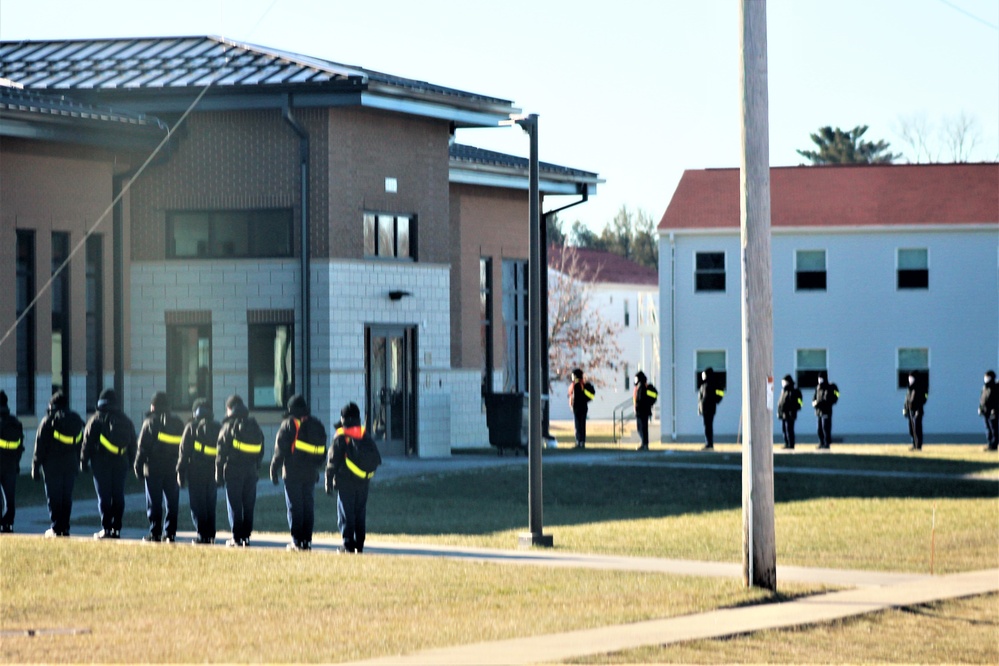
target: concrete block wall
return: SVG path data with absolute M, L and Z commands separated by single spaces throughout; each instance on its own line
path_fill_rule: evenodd
M 486 420 L 486 415 L 481 396 L 481 373 L 473 370 L 452 370 L 451 375 L 451 402 L 450 413 L 452 446 L 456 448 L 474 448 L 489 446 L 489 436 Z

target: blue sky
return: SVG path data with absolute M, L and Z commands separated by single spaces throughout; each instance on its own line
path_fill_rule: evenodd
M 471 0 L 352 0 L 174 0 L 168 4 L 137 0 L 0 0 L 0 40 L 216 34 L 512 100 L 525 111 L 540 114 L 540 155 L 543 160 L 594 171 L 607 180 L 593 200 L 562 215 L 567 224 L 578 219 L 598 231 L 622 205 L 646 211 L 658 222 L 684 170 L 740 165 L 738 0 L 508 0 L 499 4 Z M 978 139 L 971 161 L 999 160 L 999 0 L 771 0 L 767 1 L 771 165 L 801 164 L 795 150 L 813 147 L 808 135 L 822 126 L 870 125 L 867 138 L 889 140 L 894 151 L 911 154 L 898 134 L 903 119 L 917 119 L 932 129 L 931 141 L 943 145 L 935 131 L 961 114 L 974 120 Z M 528 138 L 516 128 L 459 131 L 458 141 L 526 156 Z M 941 149 L 941 162 L 951 153 Z

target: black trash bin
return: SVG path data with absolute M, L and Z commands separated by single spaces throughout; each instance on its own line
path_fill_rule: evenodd
M 524 393 L 492 393 L 485 396 L 487 423 L 490 445 L 496 447 L 499 455 L 503 455 L 505 450 L 512 449 L 517 455 L 521 452 L 527 453 L 527 440 L 526 425 L 528 420 L 524 414 L 525 404 Z

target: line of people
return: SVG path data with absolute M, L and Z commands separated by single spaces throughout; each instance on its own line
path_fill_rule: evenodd
M 218 423 L 209 402 L 201 397 L 193 403 L 192 418 L 185 423 L 171 412 L 167 395 L 156 391 L 137 437 L 132 421 L 120 410 L 114 389 L 105 389 L 100 395 L 95 413 L 86 423 L 70 409 L 65 395 L 59 390 L 52 397 L 37 430 L 30 478 L 44 484 L 51 524 L 45 537 L 69 537 L 75 479 L 79 473 L 92 469 L 101 523 L 96 539 L 120 539 L 125 505 L 125 483 L 129 467 L 144 483 L 149 531 L 142 539 L 151 542 L 174 542 L 177 536 L 180 488 L 188 488 L 192 520 L 196 531 L 195 544 L 214 544 L 216 537 L 216 507 L 219 488 L 224 488 L 231 535 L 227 546 L 248 546 L 253 529 L 259 470 L 264 457 L 264 434 L 238 394 L 227 398 L 225 419 Z M 324 465 L 326 494 L 336 494 L 338 526 L 345 552 L 362 552 L 366 534 L 366 508 L 369 483 L 381 461 L 376 444 L 365 432 L 357 405 L 349 402 L 343 409 L 330 447 L 323 422 L 311 414 L 305 399 L 297 394 L 289 400 L 285 417 L 278 430 L 269 470 L 271 480 L 276 486 L 283 477 L 291 540 L 288 550 L 310 551 L 315 520 L 314 489 Z M 9 411 L 6 394 L 0 390 L 0 481 L 3 503 L 0 532 L 12 532 L 16 509 L 14 496 L 23 447 L 23 426 Z

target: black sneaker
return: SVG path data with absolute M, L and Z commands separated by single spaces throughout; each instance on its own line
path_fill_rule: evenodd
M 111 529 L 111 534 L 109 538 L 116 539 L 120 539 L 120 530 L 118 529 Z

